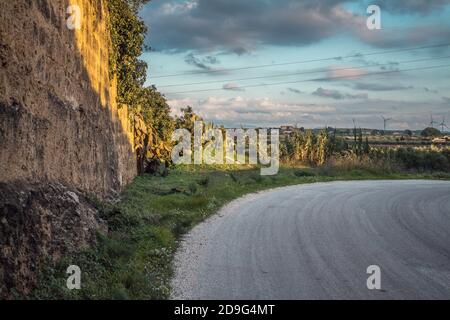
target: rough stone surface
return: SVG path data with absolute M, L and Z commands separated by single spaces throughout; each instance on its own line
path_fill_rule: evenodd
M 0 19 L 0 289 L 0 296 L 5 296 L 6 289 L 13 287 L 25 294 L 32 288 L 39 267 L 46 256 L 57 258 L 65 252 L 79 249 L 93 242 L 96 228 L 103 228 L 95 210 L 86 200 L 84 194 L 92 194 L 101 199 L 107 199 L 118 194 L 137 173 L 133 136 L 126 106 L 119 108 L 116 103 L 116 80 L 110 79 L 109 70 L 110 39 L 108 29 L 107 0 L 15 0 L 1 2 Z M 66 22 L 68 18 L 67 9 L 69 5 L 78 5 L 81 9 L 81 30 L 68 30 Z
M 112 192 L 119 192 L 136 174 L 136 159 L 133 150 L 133 140 L 126 107 L 118 108 L 115 102 L 116 96 L 115 81 L 109 78 L 109 56 L 110 40 L 107 25 L 107 7 L 105 0 L 16 0 L 3 2 L 0 12 L 0 182 L 10 182 L 25 179 L 32 182 L 57 181 L 94 194 L 101 198 L 106 197 Z M 68 30 L 66 23 L 68 16 L 66 12 L 68 5 L 78 4 L 82 13 L 81 30 Z
M 35 185 L 30 185 L 26 181 L 6 184 L 0 183 L 0 241 L 0 297 L 8 297 L 9 289 L 14 288 L 19 292 L 26 295 L 32 288 L 35 282 L 39 266 L 48 258 L 58 259 L 61 255 L 79 250 L 95 243 L 96 239 L 96 231 L 108 232 L 104 222 L 98 218 L 98 212 L 83 194 L 56 183 L 50 183 Z

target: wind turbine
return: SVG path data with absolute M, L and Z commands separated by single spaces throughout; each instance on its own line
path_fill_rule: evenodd
M 448 128 L 446 129 L 450 128 L 446 125 L 445 121 L 445 117 L 443 117 L 442 123 L 439 124 L 439 127 L 440 125 L 442 129 L 441 132 L 443 133 L 445 129 L 443 128 Z
M 383 119 L 384 125 L 384 131 L 386 131 L 387 123 L 390 121 L 394 119 L 390 118 L 386 118 L 383 116 L 380 117 Z
M 433 129 L 434 128 L 434 124 L 436 124 L 436 123 L 433 118 L 433 114 L 431 112 L 430 116 L 431 122 L 430 120 L 430 125 Z

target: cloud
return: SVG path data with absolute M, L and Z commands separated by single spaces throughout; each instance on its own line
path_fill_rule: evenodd
M 261 45 L 301 45 L 313 43 L 337 34 L 347 29 L 353 19 L 354 15 L 339 4 L 343 1 L 330 0 L 324 1 L 265 0 L 255 1 L 229 0 L 203 0 L 189 1 L 190 5 L 181 5 L 179 0 L 173 0 L 161 5 L 149 3 L 141 13 L 144 20 L 150 28 L 151 32 L 148 39 L 154 48 L 160 50 L 185 51 L 189 50 L 206 51 L 222 50 L 239 54 L 251 51 Z
M 189 105 L 195 106 L 195 109 L 205 120 L 214 122 L 218 124 L 223 123 L 230 125 L 238 126 L 242 124 L 247 127 L 251 126 L 270 125 L 279 125 L 289 123 L 296 121 L 306 123 L 309 121 L 315 121 L 322 124 L 322 118 L 326 115 L 333 115 L 335 112 L 335 108 L 324 104 L 309 104 L 293 103 L 267 98 L 249 98 L 241 97 L 227 98 L 209 97 L 204 99 L 187 98 L 181 99 L 174 99 L 167 101 L 175 113 L 182 107 Z
M 425 87 L 423 88 L 425 92 L 432 93 L 436 93 L 436 94 L 440 92 L 437 90 L 431 89 L 427 87 Z
M 401 127 L 407 129 L 423 129 L 429 122 L 429 114 L 444 114 L 448 113 L 448 105 L 450 98 L 446 98 L 448 103 L 432 103 L 424 101 L 414 101 L 371 99 L 362 101 L 358 100 L 335 100 L 331 103 L 295 103 L 269 98 L 247 98 L 243 97 L 225 98 L 211 97 L 200 99 L 190 97 L 179 99 L 173 99 L 167 100 L 174 114 L 179 114 L 180 108 L 190 105 L 207 121 L 232 127 L 239 127 L 242 123 L 243 127 L 276 126 L 287 124 L 303 126 L 308 128 L 321 127 L 327 125 L 339 127 L 352 127 L 352 118 L 356 118 L 359 126 L 369 128 L 383 128 L 383 121 L 379 115 L 383 114 L 396 119 L 390 126 L 394 128 Z
M 443 97 L 441 98 L 445 101 L 443 102 L 450 103 L 450 97 Z
M 255 0 L 251 1 L 235 0 L 168 0 L 163 3 L 155 1 L 145 6 L 141 15 L 151 31 L 147 39 L 156 50 L 175 51 L 223 51 L 240 55 L 253 50 L 261 45 L 298 46 L 312 44 L 339 34 L 350 34 L 369 44 L 380 47 L 398 47 L 429 43 L 446 42 L 450 37 L 449 26 L 407 27 L 373 32 L 366 28 L 366 10 L 360 10 L 357 14 L 344 7 L 348 3 L 361 3 L 355 0 Z M 413 0 L 407 1 L 393 0 L 377 1 L 383 10 L 399 13 L 417 13 L 423 15 L 429 14 L 449 3 L 449 0 Z M 373 4 L 371 0 L 365 4 Z
M 393 91 L 402 90 L 413 89 L 413 86 L 406 86 L 398 84 L 381 83 L 369 83 L 359 82 L 356 82 L 352 83 L 352 88 L 356 90 L 375 91 Z
M 193 53 L 188 53 L 185 57 L 184 61 L 188 64 L 196 67 L 200 69 L 209 71 L 214 69 L 209 65 L 207 64 L 218 64 L 219 60 L 214 56 L 208 56 L 201 58 L 196 57 Z
M 363 53 L 355 53 L 355 58 L 351 60 L 353 62 L 359 64 L 361 64 L 367 67 L 379 67 L 379 69 L 384 70 L 392 70 L 397 68 L 399 64 L 399 62 L 391 61 L 387 61 L 382 63 L 374 61 L 372 61 L 366 58 Z
M 287 91 L 297 94 L 301 94 L 302 92 L 303 91 L 293 88 L 290 87 L 286 89 L 289 90 Z
M 442 43 L 448 43 L 448 39 L 450 38 L 450 28 L 446 25 L 435 25 L 411 27 L 403 27 L 391 28 L 374 32 L 366 28 L 358 28 L 359 23 L 355 24 L 354 34 L 362 41 L 368 44 L 381 48 L 387 48 L 408 47 L 432 45 Z
M 228 84 L 224 84 L 222 88 L 225 90 L 234 91 L 245 91 L 245 89 L 238 86 L 237 84 L 233 83 L 226 83 Z
M 369 3 L 379 5 L 383 9 L 392 12 L 401 14 L 405 14 L 412 13 L 424 15 L 436 10 L 438 10 L 450 2 L 447 0 L 411 0 L 407 1 L 401 0 L 370 0 Z
M 312 94 L 320 97 L 329 98 L 337 100 L 348 99 L 367 99 L 368 97 L 367 93 L 361 94 L 350 94 L 341 92 L 337 90 L 324 89 L 320 87 L 314 92 Z
M 361 68 L 357 68 L 345 66 L 343 66 L 335 67 L 333 66 L 328 68 L 327 75 L 327 79 L 328 77 L 331 81 L 335 78 L 349 79 L 350 80 L 354 79 L 359 78 L 368 74 L 369 72 L 366 70 Z

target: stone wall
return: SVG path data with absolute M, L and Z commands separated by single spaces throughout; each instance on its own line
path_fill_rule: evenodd
M 118 108 L 116 104 L 116 82 L 109 77 L 109 50 L 110 46 L 106 0 L 14 0 L 2 2 L 0 12 L 0 298 L 12 298 L 12 288 L 24 296 L 30 293 L 36 283 L 40 268 L 47 258 L 58 259 L 61 255 L 78 250 L 95 242 L 97 229 L 106 231 L 107 227 L 90 200 L 92 194 L 102 199 L 117 195 L 136 174 L 136 158 L 133 148 L 133 136 L 126 107 Z M 81 9 L 81 29 L 74 31 L 68 29 L 66 23 L 68 6 L 77 4 Z
M 115 81 L 109 81 L 109 36 L 107 28 L 107 8 L 105 0 L 15 0 L 3 2 L 0 16 L 0 182 L 9 182 L 17 180 L 26 180 L 30 182 L 56 181 L 96 195 L 102 198 L 119 191 L 136 175 L 136 164 L 132 146 L 133 142 L 126 107 L 118 109 L 115 100 L 116 96 Z M 75 4 L 81 8 L 81 30 L 68 30 L 66 23 L 68 6 Z

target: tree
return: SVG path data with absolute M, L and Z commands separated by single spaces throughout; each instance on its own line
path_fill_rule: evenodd
M 434 137 L 441 136 L 441 133 L 438 129 L 430 127 L 427 127 L 421 132 L 421 136 L 424 137 Z
M 147 148 L 146 157 L 150 160 L 156 160 L 164 162 L 170 162 L 170 152 L 172 147 L 171 136 L 175 125 L 174 121 L 170 115 L 171 110 L 164 96 L 158 92 L 156 88 L 154 86 L 150 87 L 144 88 L 141 91 L 139 101 L 139 112 L 142 116 L 144 122 L 147 127 L 147 134 L 151 143 Z
M 108 0 L 108 6 L 110 17 L 110 32 L 112 48 L 110 56 L 110 77 L 117 76 L 118 84 L 118 103 L 121 105 L 127 105 L 133 110 L 137 105 L 140 92 L 146 78 L 147 64 L 138 58 L 141 56 L 147 29 L 144 23 L 139 17 L 137 12 L 142 4 L 149 2 L 146 0 Z
M 366 135 L 364 146 L 364 150 L 363 150 L 365 155 L 371 154 L 370 153 L 370 146 L 369 141 L 367 136 Z
M 171 139 L 171 135 L 175 125 L 175 120 L 170 116 L 171 111 L 170 107 L 167 103 L 165 96 L 159 92 L 154 86 L 141 89 L 139 105 L 140 103 L 140 113 L 142 114 L 144 122 L 155 129 L 158 141 L 168 141 Z
M 138 15 L 140 8 L 150 0 L 108 0 L 108 5 L 110 20 L 109 28 L 112 48 L 110 52 L 110 78 L 117 77 L 117 103 L 121 106 L 125 105 L 129 107 L 129 114 L 134 133 L 134 146 L 137 156 L 137 165 L 139 173 L 157 171 L 161 163 L 170 162 L 171 136 L 175 124 L 170 115 L 170 109 L 164 96 L 158 92 L 154 86 L 145 88 L 144 84 L 146 79 L 147 65 L 144 61 L 140 60 L 144 46 L 144 41 L 147 29 L 144 23 Z
M 197 121 L 202 121 L 203 119 L 194 112 L 191 106 L 187 106 L 186 108 L 182 108 L 181 111 L 181 116 L 177 116 L 175 121 L 176 123 L 176 128 L 180 128 L 187 129 L 192 132 L 193 132 L 194 126 L 194 122 Z

